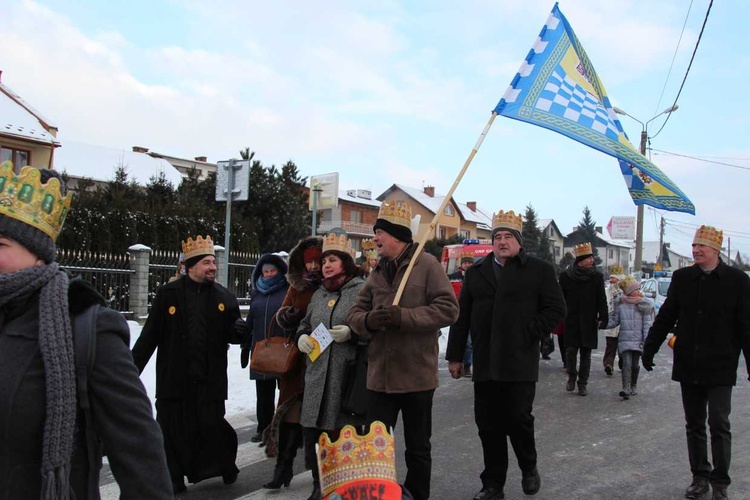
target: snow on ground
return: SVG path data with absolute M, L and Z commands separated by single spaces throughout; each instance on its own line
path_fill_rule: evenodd
M 249 379 L 249 370 L 240 368 L 240 346 L 231 344 L 228 354 L 228 399 L 226 403 L 226 411 L 227 419 L 237 428 L 254 423 L 255 419 L 256 398 L 255 383 Z M 156 354 L 155 352 L 141 375 L 141 379 L 154 406 L 155 385 L 156 381 L 155 373 Z M 128 321 L 131 335 L 131 349 L 140 334 L 142 328 L 136 321 Z M 444 328 L 439 339 L 440 359 L 443 359 L 447 344 L 448 328 Z

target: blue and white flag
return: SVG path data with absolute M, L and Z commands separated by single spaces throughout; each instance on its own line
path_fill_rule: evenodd
M 694 205 L 676 185 L 655 165 L 642 155 L 629 141 L 611 104 L 604 87 L 574 32 L 556 3 L 539 36 L 508 89 L 494 110 L 497 114 L 523 121 L 555 131 L 618 159 L 630 194 L 636 205 L 647 204 L 663 210 L 695 213 Z

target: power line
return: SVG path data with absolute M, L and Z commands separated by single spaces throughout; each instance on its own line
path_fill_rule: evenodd
M 660 108 L 661 101 L 664 95 L 676 58 L 682 40 L 693 3 L 693 0 L 691 0 L 683 25 L 673 56 L 662 91 L 655 109 L 653 114 L 656 114 Z
M 651 151 L 675 156 L 687 158 L 708 163 L 720 165 L 740 169 L 746 170 L 750 170 L 750 167 L 747 167 L 724 162 L 721 162 L 710 160 L 700 157 L 693 156 L 682 154 L 656 149 L 652 149 Z
M 681 93 L 684 87 L 686 80 L 691 68 L 707 22 L 713 2 L 713 0 L 710 0 L 708 8 L 695 46 L 688 66 L 677 94 L 674 101 L 673 106 L 676 106 Z M 654 138 L 661 132 L 671 116 L 670 112 L 661 127 L 656 133 L 651 136 Z

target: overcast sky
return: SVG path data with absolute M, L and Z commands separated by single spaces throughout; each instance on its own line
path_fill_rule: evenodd
M 395 182 L 412 186 L 435 185 L 437 194 L 447 193 L 494 108 L 530 49 L 555 2 L 547 1 L 361 1 L 137 0 L 108 2 L 79 0 L 0 0 L 3 38 L 0 48 L 2 79 L 60 129 L 60 139 L 119 148 L 138 146 L 181 157 L 208 156 L 210 162 L 234 157 L 247 145 L 265 165 L 295 161 L 304 177 L 339 171 L 341 188 L 366 188 L 377 196 Z M 734 249 L 750 255 L 750 206 L 747 193 L 750 177 L 747 76 L 750 72 L 750 53 L 745 44 L 750 2 L 715 2 L 675 113 L 650 144 L 656 150 L 730 163 L 733 167 L 653 151 L 652 159 L 696 205 L 696 216 L 646 209 L 644 239 L 658 240 L 658 217 L 667 218 L 666 241 L 688 254 L 695 226 L 706 223 L 726 230 Z M 598 224 L 605 227 L 611 216 L 636 215 L 615 159 L 545 129 L 498 117 L 454 196 L 460 202 L 475 201 L 488 213 L 534 205 L 540 218 L 553 218 L 565 234 L 576 225 L 586 204 Z M 644 122 L 674 104 L 710 0 L 565 2 L 559 4 L 592 61 L 613 103 Z M 624 116 L 621 123 L 637 147 L 642 125 Z M 649 136 L 656 134 L 665 121 L 660 116 L 648 125 Z

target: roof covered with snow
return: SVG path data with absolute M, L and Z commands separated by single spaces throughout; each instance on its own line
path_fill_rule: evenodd
M 339 200 L 360 204 L 372 207 L 379 208 L 382 202 L 372 199 L 370 190 L 354 189 L 349 190 L 339 190 Z
M 125 166 L 129 180 L 134 180 L 143 186 L 147 185 L 151 177 L 163 172 L 168 180 L 177 188 L 184 177 L 166 160 L 139 153 L 135 153 L 130 149 L 122 149 L 91 145 L 69 141 L 65 141 L 60 148 L 56 149 L 54 156 L 54 168 L 59 171 L 65 171 L 68 175 L 83 178 L 106 182 L 114 179 L 116 168 L 121 165 Z
M 0 133 L 17 137 L 22 139 L 33 140 L 39 142 L 44 142 L 52 144 L 57 142 L 52 134 L 48 131 L 49 123 L 42 115 L 37 112 L 17 94 L 4 84 L 0 83 Z

